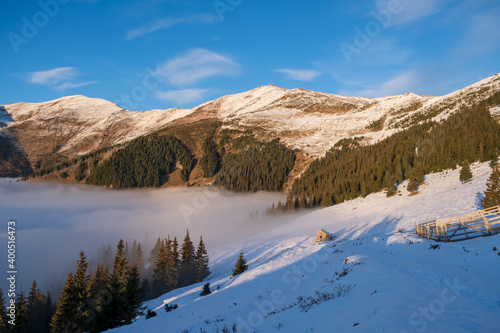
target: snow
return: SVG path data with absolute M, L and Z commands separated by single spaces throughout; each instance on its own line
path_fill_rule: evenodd
M 144 304 L 157 311 L 157 316 L 147 320 L 143 317 L 138 318 L 133 324 L 112 330 L 118 332 L 221 332 L 225 324 L 229 328 L 236 324 L 237 332 L 395 332 L 498 332 L 500 300 L 500 255 L 492 247 L 500 248 L 500 235 L 452 243 L 439 243 L 440 247 L 434 250 L 429 247 L 436 242 L 420 238 L 414 234 L 413 225 L 426 220 L 459 215 L 476 210 L 491 169 L 484 163 L 472 165 L 473 180 L 464 184 L 459 183 L 459 170 L 452 170 L 427 176 L 417 195 L 409 196 L 405 182 L 399 186 L 400 193 L 388 199 L 384 193 L 377 193 L 324 209 L 317 210 L 298 218 L 290 217 L 291 221 L 285 226 L 249 239 L 237 245 L 222 244 L 210 250 L 212 274 L 202 283 L 172 291 Z M 231 272 L 240 250 L 243 250 L 249 265 L 248 271 L 236 277 L 231 277 Z M 322 227 L 333 235 L 334 241 L 315 243 L 315 232 Z M 198 296 L 205 282 L 210 282 L 213 293 L 204 297 Z M 179 308 L 167 314 L 162 307 L 165 303 L 178 304 Z M 308 301 L 297 301 L 299 296 L 310 297 Z M 325 298 L 310 306 L 312 299 L 320 300 L 320 294 Z
M 285 89 L 271 85 L 259 87 L 249 91 L 222 97 L 190 109 L 173 109 L 138 112 L 126 110 L 111 102 L 96 98 L 89 98 L 81 95 L 64 97 L 56 100 L 42 103 L 18 103 L 4 106 L 7 112 L 0 110 L 0 126 L 19 126 L 24 122 L 32 122 L 39 128 L 49 128 L 65 137 L 63 151 L 69 151 L 80 144 L 105 135 L 111 135 L 111 144 L 119 144 L 160 129 L 178 118 L 186 122 L 192 122 L 202 119 L 220 119 L 224 127 L 245 130 L 249 128 L 256 129 L 256 133 L 266 138 L 279 136 L 283 142 L 291 148 L 298 148 L 311 157 L 322 157 L 338 140 L 355 136 L 366 136 L 365 143 L 374 143 L 391 135 L 402 128 L 388 128 L 390 123 L 399 122 L 417 112 L 425 112 L 432 108 L 446 107 L 447 111 L 437 115 L 434 120 L 439 121 L 449 116 L 463 105 L 488 96 L 494 91 L 500 91 L 500 75 L 498 74 L 446 95 L 435 97 L 418 95 L 413 93 L 379 98 L 349 97 L 298 89 Z M 386 117 L 385 125 L 382 130 L 373 131 L 368 128 L 370 124 Z

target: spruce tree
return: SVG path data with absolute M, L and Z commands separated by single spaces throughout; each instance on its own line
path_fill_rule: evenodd
M 158 251 L 156 261 L 155 259 L 153 274 L 153 279 L 152 288 L 154 297 L 164 294 L 167 290 L 167 279 L 166 275 L 167 271 L 166 272 L 167 262 L 167 250 L 166 246 L 165 241 L 162 241 L 161 245 Z
M 115 255 L 112 273 L 110 277 L 109 288 L 109 297 L 108 302 L 104 305 L 103 314 L 104 318 L 106 318 L 106 328 L 113 328 L 119 326 L 124 318 L 127 310 L 126 300 L 127 274 L 128 264 L 124 256 L 124 241 L 120 239 L 118 243 Z
M 239 275 L 248 269 L 248 266 L 244 257 L 243 251 L 241 251 L 239 255 L 238 259 L 233 270 L 233 276 Z
M 178 251 L 174 249 L 174 243 L 168 238 L 165 243 L 166 249 L 166 267 L 165 265 L 166 275 L 165 273 L 166 280 L 165 280 L 168 290 L 171 290 L 178 286 L 179 278 L 179 270 L 178 255 Z
M 68 277 L 63 290 L 57 303 L 56 311 L 51 321 L 51 333 L 63 333 L 76 331 L 78 328 L 75 324 L 77 317 L 77 301 L 78 299 L 74 280 L 72 272 Z
M 200 239 L 196 254 L 196 266 L 197 282 L 200 282 L 210 274 L 209 263 L 209 257 L 204 244 L 202 237 L 200 235 Z
M 90 278 L 89 283 L 89 309 L 88 326 L 89 332 L 101 332 L 107 328 L 104 313 L 105 308 L 111 296 L 109 288 L 110 277 L 102 264 L 98 264 L 97 268 Z
M 27 299 L 27 312 L 29 315 L 26 323 L 27 331 L 34 333 L 41 333 L 46 332 L 49 326 L 45 327 L 45 324 L 50 324 L 44 322 L 44 316 L 45 298 L 42 292 L 38 289 L 36 281 L 34 280 Z
M 77 269 L 74 275 L 75 286 L 75 290 L 77 298 L 76 308 L 77 312 L 77 318 L 75 318 L 75 325 L 83 330 L 87 330 L 88 319 L 89 313 L 89 293 L 88 295 L 89 287 L 89 281 L 90 277 L 87 273 L 88 263 L 85 256 L 82 250 L 79 255 L 81 257 L 77 263 Z
M 175 235 L 172 244 L 172 256 L 174 260 L 176 265 L 179 266 L 180 264 L 180 257 L 179 248 L 179 244 L 176 237 Z
M 201 291 L 200 296 L 205 296 L 211 294 L 210 285 L 211 284 L 207 282 L 203 287 L 202 292 Z
M 27 299 L 22 291 L 18 296 L 16 302 L 16 314 L 15 325 L 10 327 L 10 331 L 17 333 L 23 333 L 28 332 L 29 326 L 29 314 L 27 310 Z
M 196 279 L 196 267 L 194 262 L 195 258 L 195 252 L 193 244 L 190 238 L 189 231 L 187 230 L 181 250 L 181 258 L 180 269 L 179 286 L 186 286 L 195 283 Z
M 459 178 L 461 182 L 465 182 L 469 180 L 473 177 L 468 161 L 464 161 L 461 169 Z
M 155 244 L 155 245 L 151 251 L 148 259 L 149 267 L 149 275 L 153 273 L 153 268 L 155 267 L 155 263 L 158 255 L 159 250 L 162 245 L 162 241 L 159 236 Z
M 487 182 L 487 188 L 481 201 L 482 208 L 484 209 L 499 205 L 500 205 L 500 167 L 496 166 L 493 170 Z
M 139 270 L 139 273 L 142 275 L 140 276 L 145 276 L 145 267 L 144 254 L 141 245 L 140 241 L 137 245 L 136 251 L 135 254 L 135 263 L 136 263 Z
M 139 312 L 142 296 L 141 284 L 141 280 L 137 264 L 135 264 L 129 269 L 127 283 L 125 297 L 125 302 L 126 310 L 124 315 L 126 324 L 131 323 L 134 318 L 139 314 Z
M 414 193 L 418 191 L 418 187 L 419 185 L 415 177 L 413 175 L 409 180 L 407 188 L 408 191 Z
M 386 179 L 386 196 L 389 197 L 397 193 L 397 185 L 396 178 L 393 176 L 387 176 Z

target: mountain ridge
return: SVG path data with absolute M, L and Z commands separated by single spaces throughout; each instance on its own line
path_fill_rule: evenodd
M 79 95 L 66 96 L 55 100 L 38 103 L 20 102 L 3 106 L 1 134 L 15 141 L 25 153 L 33 169 L 37 170 L 109 146 L 122 144 L 140 136 L 146 135 L 162 129 L 203 121 L 220 121 L 222 128 L 250 133 L 260 140 L 270 140 L 278 137 L 289 149 L 298 149 L 310 160 L 321 157 L 340 140 L 363 135 L 363 144 L 372 144 L 416 123 L 427 119 L 442 120 L 463 106 L 470 105 L 485 100 L 494 93 L 500 91 L 500 75 L 496 74 L 464 88 L 443 96 L 424 96 L 413 93 L 375 98 L 344 96 L 312 91 L 301 88 L 287 89 L 271 85 L 261 86 L 248 91 L 221 97 L 201 104 L 190 109 L 171 108 L 163 110 L 157 109 L 141 112 L 127 110 L 107 100 Z M 0 174 L 6 174 L 3 162 Z

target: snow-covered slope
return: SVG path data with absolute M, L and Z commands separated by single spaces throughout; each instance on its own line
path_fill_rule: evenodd
M 466 213 L 475 210 L 491 169 L 485 164 L 475 164 L 472 168 L 475 178 L 467 184 L 460 184 L 458 170 L 429 175 L 417 195 L 409 196 L 404 183 L 400 185 L 400 194 L 387 199 L 384 193 L 378 193 L 310 213 L 268 233 L 247 240 L 239 244 L 221 244 L 217 249 L 210 249 L 212 275 L 207 278 L 214 292 L 208 296 L 199 296 L 203 283 L 173 291 L 144 304 L 157 311 L 157 316 L 147 320 L 142 316 L 132 324 L 113 330 L 119 332 L 398 332 L 498 332 L 500 304 L 500 235 L 452 243 L 440 243 L 438 249 L 430 249 L 435 242 L 419 238 L 413 232 L 414 223 Z M 231 271 L 241 248 L 244 252 L 249 265 L 248 271 L 236 277 L 231 277 Z M 334 241 L 315 243 L 315 233 L 320 227 L 334 234 Z M 163 310 L 163 303 L 176 304 L 180 307 L 168 313 Z
M 420 114 L 428 119 L 442 119 L 465 105 L 471 105 L 500 90 L 500 75 L 496 74 L 465 88 L 444 96 L 435 97 L 418 95 L 413 93 L 378 98 L 349 97 L 297 89 L 288 90 L 271 85 L 259 87 L 250 91 L 223 97 L 203 104 L 195 108 L 189 118 L 199 119 L 204 118 L 216 118 L 222 120 L 226 128 L 249 129 L 264 138 L 279 136 L 290 148 L 297 148 L 314 157 L 322 156 L 340 139 L 356 136 L 364 136 L 367 143 L 373 143 L 413 124 L 412 115 Z
M 500 90 L 500 73 L 465 88 L 444 96 L 437 97 L 423 96 L 412 93 L 402 95 L 379 98 L 349 97 L 298 89 L 289 90 L 270 85 L 210 101 L 192 109 L 172 109 L 141 112 L 128 111 L 109 101 L 81 96 L 70 96 L 43 103 L 17 103 L 0 107 L 0 132 L 17 140 L 24 149 L 34 169 L 39 169 L 48 161 L 60 161 L 107 146 L 122 143 L 165 127 L 196 122 L 202 119 L 217 120 L 223 122 L 223 127 L 250 131 L 261 139 L 273 139 L 278 137 L 291 148 L 298 148 L 311 158 L 322 156 L 339 140 L 363 135 L 365 143 L 373 143 L 413 124 L 424 119 L 443 119 L 464 105 L 470 105 L 487 98 Z

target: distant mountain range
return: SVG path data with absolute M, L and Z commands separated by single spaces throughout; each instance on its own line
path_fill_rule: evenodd
M 289 90 L 270 85 L 237 94 L 225 96 L 190 109 L 172 109 L 137 112 L 127 110 L 109 101 L 77 95 L 41 103 L 16 103 L 0 107 L 0 176 L 5 177 L 25 176 L 33 172 L 50 168 L 104 148 L 114 150 L 133 139 L 159 131 L 176 137 L 190 149 L 197 161 L 203 154 L 202 144 L 214 127 L 218 133 L 224 129 L 234 138 L 243 135 L 250 135 L 261 141 L 269 141 L 276 138 L 289 149 L 297 150 L 297 161 L 290 177 L 296 177 L 315 159 L 322 156 L 341 139 L 360 137 L 362 145 L 371 144 L 418 123 L 429 119 L 442 120 L 462 107 L 485 101 L 500 90 L 500 73 L 454 92 L 440 97 L 423 96 L 412 93 L 380 98 L 348 97 L 298 89 Z M 211 181 L 204 178 L 196 163 L 188 184 L 203 184 Z M 110 153 L 102 155 L 102 159 L 109 157 Z

